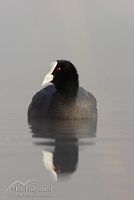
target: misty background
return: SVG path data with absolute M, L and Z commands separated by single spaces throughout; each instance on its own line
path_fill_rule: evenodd
M 103 0 L 99 1 L 93 0 L 32 0 L 0 0 L 0 156 L 1 168 L 0 166 L 1 188 L 2 191 L 15 180 L 27 181 L 27 179 L 37 179 L 44 183 L 44 180 L 52 185 L 55 184 L 56 192 L 61 199 L 74 197 L 74 199 L 81 199 L 89 196 L 93 199 L 126 200 L 129 196 L 132 200 L 134 196 L 133 185 L 134 175 L 133 171 L 134 167 L 133 155 L 134 149 L 133 139 L 134 125 L 134 38 L 134 1 L 128 0 Z M 79 73 L 80 85 L 89 91 L 93 93 L 97 100 L 98 116 L 97 135 L 95 145 L 91 146 L 89 145 L 85 151 L 80 151 L 79 160 L 79 166 L 76 172 L 69 182 L 61 183 L 53 183 L 52 179 L 44 169 L 42 165 L 41 156 L 41 151 L 33 145 L 27 122 L 27 110 L 32 97 L 41 87 L 42 81 L 49 68 L 49 64 L 57 59 L 66 59 L 71 61 L 76 67 Z
M 78 0 L 70 1 L 59 0 L 55 1 L 49 0 L 4 0 L 0 0 L 0 82 L 1 108 L 6 104 L 11 110 L 21 106 L 26 106 L 26 98 L 29 102 L 32 96 L 40 87 L 40 85 L 49 67 L 50 62 L 59 59 L 67 59 L 73 62 L 77 68 L 80 75 L 80 84 L 94 94 L 99 96 L 103 93 L 106 95 L 113 95 L 110 90 L 114 90 L 112 85 L 117 84 L 116 89 L 120 83 L 120 80 L 133 88 L 134 67 L 133 66 L 134 40 L 134 5 L 133 1 L 107 0 L 98 1 Z M 16 104 L 14 108 L 11 105 L 15 100 Z

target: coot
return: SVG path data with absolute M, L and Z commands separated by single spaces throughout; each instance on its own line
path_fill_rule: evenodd
M 42 89 L 33 96 L 31 104 L 29 105 L 28 112 L 28 119 L 38 119 L 42 118 L 53 119 L 80 119 L 96 117 L 97 110 L 96 107 L 96 100 L 94 96 L 83 88 L 79 86 L 79 79 L 77 71 L 75 67 L 70 61 L 64 60 L 58 60 L 50 64 L 50 70 L 44 79 L 42 85 L 44 88 Z M 51 83 L 50 82 L 53 84 L 51 85 L 44 87 L 47 83 Z

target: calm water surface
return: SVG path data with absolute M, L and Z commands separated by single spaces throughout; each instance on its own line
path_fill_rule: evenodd
M 110 5 L 104 0 L 100 4 L 90 1 L 77 1 L 77 11 L 76 4 L 69 1 L 56 1 L 52 7 L 52 2 L 37 1 L 23 1 L 19 2 L 14 0 L 12 2 L 8 1 L 1 1 L 0 12 L 2 16 L 0 19 L 1 29 L 0 44 L 1 42 L 0 53 L 1 57 L 0 62 L 0 171 L 0 191 L 2 199 L 28 199 L 30 195 L 36 199 L 42 199 L 65 200 L 69 199 L 116 200 L 134 199 L 134 161 L 133 157 L 134 149 L 134 78 L 133 58 L 134 46 L 133 6 L 126 2 L 113 1 Z M 49 63 L 58 58 L 65 58 L 71 60 L 76 66 L 79 72 L 80 78 L 80 84 L 85 88 L 93 93 L 97 100 L 98 119 L 86 121 L 64 122 L 34 122 L 28 125 L 27 118 L 27 109 L 32 97 L 36 91 L 40 89 L 40 85 L 46 72 L 47 72 Z M 38 191 L 30 191 L 26 187 L 31 188 Z M 47 191 L 40 191 L 44 187 Z M 67 10 L 69 10 L 70 15 L 68 17 Z M 13 184 L 14 183 L 13 187 L 7 188 Z M 74 9 L 76 10 L 75 16 Z

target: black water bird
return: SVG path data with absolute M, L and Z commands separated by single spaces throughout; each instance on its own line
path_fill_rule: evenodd
M 33 119 L 31 118 L 37 119 L 41 118 L 54 119 L 81 119 L 94 118 L 97 112 L 96 104 L 96 100 L 94 96 L 83 88 L 79 86 L 79 77 L 77 71 L 75 67 L 70 61 L 64 60 L 58 60 L 50 64 L 50 70 L 44 79 L 42 85 L 44 88 L 42 89 L 33 96 L 31 104 L 29 105 L 28 112 L 28 119 Z M 50 82 L 53 84 L 45 87 L 44 87 L 47 83 L 51 83 Z

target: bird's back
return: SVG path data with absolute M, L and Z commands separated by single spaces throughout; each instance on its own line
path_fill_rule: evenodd
M 67 101 L 67 99 L 63 98 L 59 92 L 57 92 L 54 85 L 50 85 L 41 90 L 35 94 L 29 107 L 28 112 L 28 117 L 31 118 L 52 118 L 59 119 L 57 118 L 66 119 L 76 119 L 89 118 L 94 117 L 95 114 L 96 116 L 96 101 L 93 95 L 81 87 L 79 87 L 77 95 L 74 101 Z
M 37 117 L 41 118 L 46 116 L 52 100 L 53 98 L 53 96 L 56 91 L 55 87 L 52 85 L 50 85 L 46 87 L 36 93 L 33 97 L 28 109 L 28 117 L 31 118 L 39 118 Z

